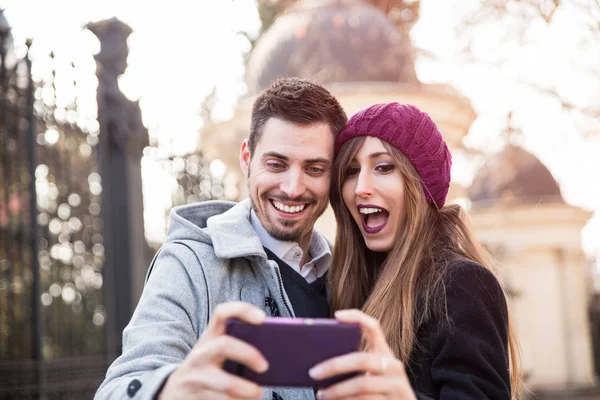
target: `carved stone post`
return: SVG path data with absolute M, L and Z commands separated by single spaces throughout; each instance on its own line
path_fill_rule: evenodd
M 144 278 L 148 265 L 144 232 L 141 172 L 141 158 L 144 147 L 148 145 L 148 133 L 142 123 L 139 103 L 128 100 L 119 90 L 117 79 L 125 71 L 128 52 L 127 38 L 132 31 L 130 27 L 115 18 L 88 24 L 87 28 L 97 36 L 101 43 L 101 51 L 96 56 L 98 84 L 97 96 L 98 106 L 98 119 L 100 127 L 99 142 L 99 153 L 103 192 L 102 202 L 104 244 L 106 257 L 104 271 L 105 303 L 107 307 L 107 351 L 110 356 L 121 352 L 121 332 L 128 322 L 142 290 Z

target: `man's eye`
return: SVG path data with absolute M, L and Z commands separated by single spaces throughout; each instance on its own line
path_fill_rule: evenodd
M 284 165 L 280 163 L 276 162 L 271 162 L 267 163 L 267 165 L 268 167 L 275 170 L 279 170 L 284 168 Z
M 307 171 L 312 174 L 319 174 L 324 173 L 324 169 L 320 167 L 310 167 L 306 169 L 308 170 Z

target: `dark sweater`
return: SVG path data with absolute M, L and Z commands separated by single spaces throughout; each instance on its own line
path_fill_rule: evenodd
M 311 283 L 310 283 L 289 265 L 280 259 L 272 252 L 269 249 L 265 248 L 267 255 L 270 260 L 276 261 L 279 267 L 285 290 L 290 301 L 296 317 L 303 318 L 330 318 L 330 309 L 326 293 L 326 274 Z
M 490 271 L 475 263 L 468 261 L 458 261 L 449 267 L 445 281 L 448 319 L 443 316 L 435 316 L 418 329 L 416 336 L 420 345 L 413 352 L 406 366 L 409 378 L 419 400 L 431 399 L 452 400 L 488 399 L 497 400 L 510 399 L 510 387 L 507 332 L 508 314 L 504 294 L 496 278 Z

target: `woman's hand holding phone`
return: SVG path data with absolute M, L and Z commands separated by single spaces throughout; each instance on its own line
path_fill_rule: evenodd
M 258 308 L 243 302 L 222 303 L 216 307 L 207 327 L 194 347 L 179 367 L 169 376 L 157 399 L 239 399 L 258 398 L 262 397 L 262 390 L 260 386 L 243 378 L 232 375 L 223 370 L 224 360 L 233 360 L 257 372 L 265 372 L 268 368 L 268 363 L 259 351 L 249 344 L 225 334 L 227 321 L 236 318 L 252 325 L 262 324 L 265 319 L 265 313 Z
M 330 359 L 317 365 L 310 370 L 310 376 L 314 379 L 325 379 L 332 376 L 354 372 L 366 372 L 355 377 L 321 390 L 317 394 L 317 399 L 325 400 L 357 398 L 366 399 L 397 399 L 416 400 L 416 396 L 409 382 L 403 363 L 395 357 L 388 344 L 378 321 L 358 310 L 342 310 L 335 313 L 335 317 L 340 321 L 359 324 L 368 342 L 369 350 L 351 353 Z

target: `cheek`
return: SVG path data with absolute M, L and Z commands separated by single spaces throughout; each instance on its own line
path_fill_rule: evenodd
M 348 210 L 352 219 L 358 224 L 360 223 L 360 216 L 356 208 L 355 193 L 355 185 L 350 181 L 342 185 L 342 197 L 344 204 Z
M 272 190 L 280 185 L 280 177 L 276 174 L 269 173 L 268 171 L 262 170 L 256 172 L 252 177 L 251 182 L 257 192 L 264 192 Z
M 321 197 L 327 198 L 327 202 L 329 197 L 329 192 L 331 184 L 331 180 L 327 178 L 321 178 L 319 179 L 315 179 L 315 182 L 308 187 L 309 190 Z
M 347 208 L 352 209 L 353 209 L 354 195 L 354 188 L 350 181 L 346 181 L 342 186 L 342 190 L 341 193 L 343 201 Z
M 404 227 L 406 220 L 406 206 L 403 187 L 400 191 L 399 189 L 396 205 L 396 207 L 398 211 L 397 217 L 398 219 L 398 223 L 401 229 L 404 229 Z

